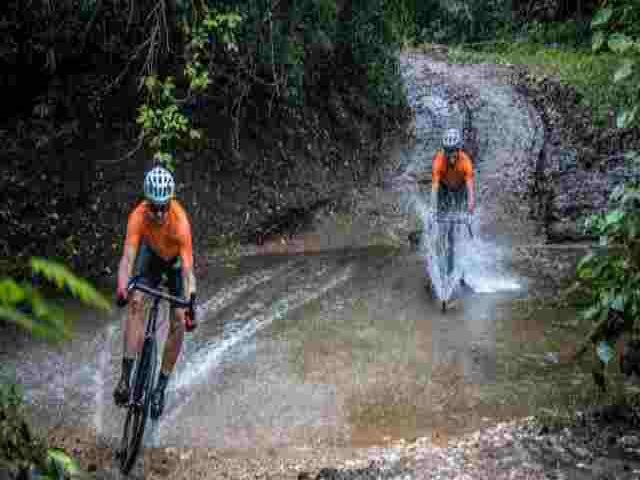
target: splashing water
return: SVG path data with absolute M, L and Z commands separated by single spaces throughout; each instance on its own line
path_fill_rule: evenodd
M 110 324 L 105 331 L 105 341 L 102 343 L 98 357 L 97 367 L 95 371 L 95 406 L 94 423 L 98 437 L 102 436 L 104 431 L 105 393 L 105 374 L 108 370 L 112 353 L 111 348 L 112 339 L 116 328 L 115 324 Z
M 498 274 L 496 268 L 506 254 L 495 245 L 470 237 L 467 225 L 463 224 L 448 225 L 435 223 L 430 229 L 424 228 L 420 244 L 420 252 L 424 259 L 426 279 L 430 280 L 432 290 L 438 299 L 446 301 L 453 297 L 462 279 L 477 293 L 494 293 L 500 291 L 521 289 L 519 283 L 512 279 Z M 446 86 L 427 82 L 420 78 L 420 73 L 410 61 L 402 69 L 407 87 L 407 97 L 415 115 L 415 127 L 416 145 L 410 153 L 408 163 L 402 176 L 415 172 L 430 172 L 430 160 L 440 145 L 441 136 L 444 129 L 453 127 L 463 130 L 463 113 L 457 103 L 451 100 Z M 414 186 L 402 191 L 401 206 L 406 212 L 416 214 L 422 225 L 427 227 L 431 206 L 427 195 Z M 447 229 L 453 229 L 453 264 L 450 272 L 446 253 Z M 471 218 L 475 224 L 478 220 L 478 214 Z M 472 230 L 479 230 L 472 224 Z

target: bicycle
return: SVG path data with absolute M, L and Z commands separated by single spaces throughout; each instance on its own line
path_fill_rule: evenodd
M 160 300 L 168 301 L 172 307 L 194 309 L 194 299 L 188 300 L 173 296 L 163 291 L 152 288 L 142 283 L 138 283 L 138 279 L 134 278 L 130 281 L 127 289 L 129 294 L 136 290 L 151 296 L 153 300 L 147 317 L 143 347 L 136 363 L 133 383 L 130 394 L 120 447 L 116 453 L 121 473 L 127 475 L 134 465 L 140 450 L 147 420 L 149 416 L 150 401 L 157 377 L 157 346 L 156 331 Z M 119 306 L 124 306 L 127 302 L 121 302 Z
M 470 215 L 466 213 L 444 213 L 436 215 L 432 224 L 427 226 L 428 230 L 433 230 L 435 224 L 437 227 L 434 245 L 434 252 L 433 256 L 435 263 L 436 273 L 443 287 L 447 287 L 445 291 L 451 287 L 449 294 L 440 299 L 442 313 L 446 312 L 448 300 L 452 297 L 455 292 L 457 283 L 457 279 L 453 278 L 455 271 L 454 267 L 455 251 L 455 234 L 457 225 L 466 225 L 469 237 L 473 238 Z

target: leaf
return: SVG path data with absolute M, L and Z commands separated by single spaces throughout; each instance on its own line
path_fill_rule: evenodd
M 618 113 L 616 120 L 616 126 L 621 129 L 629 127 L 633 122 L 635 118 L 638 108 L 636 105 L 632 110 L 624 109 Z
M 606 226 L 610 226 L 615 224 L 620 223 L 625 216 L 625 212 L 621 210 L 616 209 L 608 213 L 605 217 L 605 224 Z
M 591 22 L 591 28 L 601 27 L 607 24 L 611 18 L 613 14 L 613 10 L 611 7 L 607 7 L 598 10 L 594 16 Z
M 605 42 L 606 38 L 604 32 L 599 31 L 594 34 L 592 41 L 592 51 L 595 52 L 599 51 L 603 46 Z
M 625 192 L 625 186 L 624 184 L 620 184 L 616 186 L 612 192 L 609 197 L 609 201 L 612 202 L 616 202 L 620 200 L 623 196 Z
M 76 476 L 80 474 L 81 470 L 76 460 L 68 455 L 64 450 L 57 448 L 50 448 L 47 452 L 47 458 L 49 462 L 52 462 L 60 466 L 65 475 L 70 476 Z
M 629 50 L 634 44 L 633 40 L 628 36 L 621 33 L 614 33 L 609 37 L 608 42 L 608 46 L 613 52 L 622 54 Z
M 13 280 L 11 279 L 5 279 L 0 282 L 0 304 L 11 305 L 15 305 L 23 301 L 26 297 L 24 289 Z
M 623 63 L 624 64 L 615 71 L 614 78 L 614 83 L 617 83 L 631 76 L 633 72 L 634 62 L 628 60 Z
M 39 274 L 56 285 L 60 289 L 67 288 L 72 295 L 87 305 L 109 312 L 111 311 L 111 306 L 108 300 L 86 281 L 76 276 L 63 265 L 47 260 L 41 258 L 33 257 L 31 260 L 31 266 L 32 270 L 35 274 Z
M 10 307 L 0 306 L 0 319 L 13 323 L 31 332 L 36 328 L 34 320 L 29 316 L 21 312 L 14 308 Z
M 583 268 L 588 264 L 593 261 L 593 260 L 596 256 L 594 252 L 590 252 L 582 258 L 579 262 L 577 268 L 579 269 Z
M 599 304 L 597 304 L 582 312 L 581 313 L 582 318 L 586 320 L 592 320 L 596 318 L 601 312 L 603 307 Z

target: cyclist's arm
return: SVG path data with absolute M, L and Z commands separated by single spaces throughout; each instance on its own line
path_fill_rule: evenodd
M 438 191 L 440 187 L 440 183 L 442 174 L 442 163 L 446 161 L 441 154 L 436 154 L 432 162 L 432 174 L 431 203 L 431 207 L 434 211 L 437 207 L 438 197 Z
M 118 297 L 126 298 L 126 290 L 130 279 L 132 275 L 138 250 L 140 244 L 142 223 L 141 215 L 138 208 L 131 213 L 128 220 L 126 236 L 123 249 L 123 254 L 119 264 L 118 273 L 118 282 L 117 286 L 118 292 Z
M 468 199 L 468 206 L 471 213 L 473 213 L 473 212 L 475 208 L 475 193 L 474 182 L 473 177 L 466 179 L 466 184 Z
M 465 168 L 465 182 L 467 191 L 467 195 L 468 207 L 470 213 L 473 213 L 475 206 L 475 197 L 474 178 L 473 165 L 469 156 L 462 152 Z
M 186 268 L 183 265 L 182 272 L 182 277 L 184 288 L 184 292 L 185 298 L 189 299 L 192 293 L 196 293 L 196 280 L 194 272 L 192 267 Z
M 196 281 L 193 266 L 193 257 L 192 240 L 191 227 L 186 218 L 184 222 L 181 226 L 182 248 L 181 246 L 180 254 L 182 269 L 182 278 L 185 298 L 190 299 L 191 295 L 196 293 Z
M 129 280 L 132 275 L 138 248 L 135 246 L 125 244 L 124 251 L 119 264 L 118 275 L 118 292 L 120 293 L 126 291 Z

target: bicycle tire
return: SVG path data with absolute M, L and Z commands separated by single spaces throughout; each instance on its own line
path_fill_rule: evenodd
M 454 269 L 452 268 L 454 252 L 454 247 L 449 240 L 449 226 L 445 224 L 437 230 L 436 251 L 436 267 L 438 270 L 439 280 L 444 285 L 448 284 L 450 277 L 453 273 Z M 442 314 L 446 313 L 448 303 L 446 298 L 438 298 L 440 305 L 440 309 Z
M 156 342 L 152 337 L 145 340 L 137 371 L 135 376 L 133 402 L 130 403 L 125 421 L 119 454 L 120 458 L 120 470 L 125 476 L 129 473 L 134 465 L 140 450 L 147 420 L 149 415 L 150 402 L 156 367 Z M 139 399 L 143 399 L 140 405 Z

